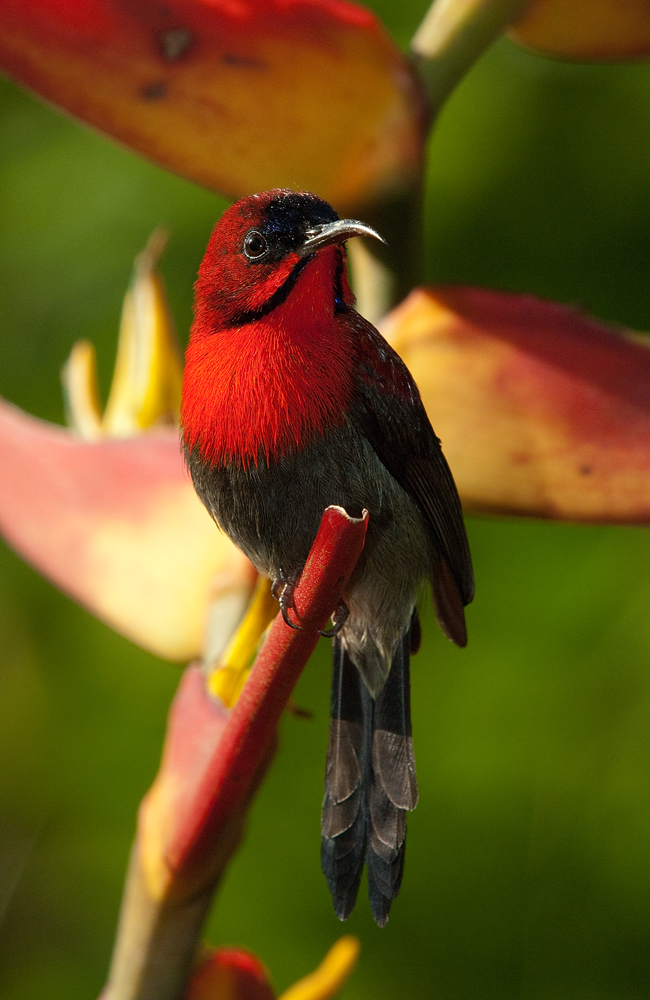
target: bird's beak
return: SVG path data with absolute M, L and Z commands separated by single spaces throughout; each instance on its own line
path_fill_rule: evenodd
M 386 242 L 381 235 L 369 226 L 356 220 L 344 219 L 335 222 L 316 226 L 307 231 L 305 241 L 296 251 L 299 256 L 306 256 L 326 246 L 336 243 L 343 243 L 349 238 L 357 236 L 363 236 L 375 238 L 384 243 Z

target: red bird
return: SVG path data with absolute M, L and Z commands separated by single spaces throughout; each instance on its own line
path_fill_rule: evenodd
M 292 591 L 315 537 L 325 508 L 335 503 L 356 517 L 366 508 L 371 516 L 364 550 L 333 620 L 334 670 L 322 826 L 322 864 L 338 917 L 345 920 L 354 906 L 365 861 L 368 871 L 368 890 L 374 919 L 383 927 L 402 880 L 407 812 L 415 807 L 418 795 L 411 735 L 408 658 L 420 642 L 415 600 L 424 581 L 431 580 L 438 621 L 445 635 L 462 647 L 466 644 L 464 608 L 474 594 L 472 566 L 457 491 L 410 372 L 376 329 L 355 311 L 346 273 L 345 239 L 360 235 L 382 238 L 361 222 L 340 219 L 330 205 L 312 194 L 275 190 L 242 199 L 227 210 L 213 232 L 195 285 L 195 317 L 187 350 L 181 419 L 186 458 L 197 493 L 216 522 L 274 584 L 285 619 L 290 626 Z

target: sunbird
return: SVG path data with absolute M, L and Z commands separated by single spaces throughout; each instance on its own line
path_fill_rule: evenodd
M 213 230 L 195 285 L 194 319 L 186 356 L 181 419 L 185 456 L 197 494 L 220 527 L 272 583 L 286 623 L 296 628 L 291 597 L 327 506 L 340 505 L 353 517 L 370 512 L 365 548 L 332 617 L 333 669 L 330 725 L 321 826 L 321 860 L 338 918 L 346 919 L 354 907 L 365 862 L 371 910 L 378 925 L 384 926 L 403 875 L 407 812 L 416 806 L 418 795 L 410 716 L 409 659 L 420 643 L 416 599 L 426 580 L 431 582 L 437 619 L 444 634 L 461 647 L 467 644 L 464 608 L 474 596 L 472 563 L 456 486 L 409 370 L 376 329 L 356 311 L 347 276 L 345 241 L 353 236 L 382 239 L 376 231 L 358 220 L 341 219 L 328 203 L 312 194 L 278 189 L 243 198 L 228 209 Z

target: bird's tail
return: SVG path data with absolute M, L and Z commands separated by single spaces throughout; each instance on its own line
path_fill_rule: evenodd
M 322 817 L 321 862 L 332 896 L 335 912 L 340 919 L 346 919 L 354 907 L 365 861 L 368 871 L 368 891 L 373 916 L 379 926 L 386 925 L 392 900 L 398 895 L 403 872 L 406 830 L 406 812 L 416 806 L 418 794 L 411 731 L 409 684 L 409 667 L 411 635 L 409 630 L 398 643 L 386 683 L 374 701 L 340 639 L 335 637 L 330 727 Z

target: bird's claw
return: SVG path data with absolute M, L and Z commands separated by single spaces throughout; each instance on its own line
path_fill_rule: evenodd
M 286 625 L 295 630 L 301 630 L 301 626 L 290 619 L 289 614 L 289 609 L 294 607 L 293 601 L 296 583 L 286 577 L 282 570 L 280 570 L 280 575 L 273 583 L 271 592 L 273 597 L 279 602 L 281 614 Z
M 349 610 L 346 604 L 341 600 L 332 616 L 333 627 L 328 630 L 319 630 L 319 635 L 326 638 L 332 638 L 339 634 L 345 623 L 349 615 Z

